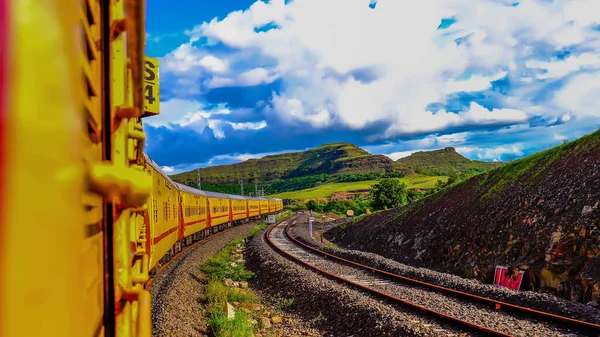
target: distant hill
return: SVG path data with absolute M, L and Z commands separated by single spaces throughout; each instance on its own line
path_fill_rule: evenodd
M 431 151 L 422 151 L 411 154 L 410 156 L 398 159 L 396 162 L 401 164 L 420 174 L 431 175 L 440 175 L 459 174 L 469 172 L 483 172 L 493 168 L 501 166 L 505 164 L 504 162 L 484 162 L 471 160 L 461 155 L 452 147 L 447 147 L 443 149 Z
M 455 152 L 453 148 L 426 152 L 418 152 L 408 157 L 395 161 L 384 155 L 374 155 L 354 145 L 343 142 L 327 144 L 305 151 L 271 155 L 258 159 L 251 159 L 237 164 L 214 166 L 200 169 L 203 190 L 240 194 L 241 190 L 239 181 L 244 180 L 246 193 L 255 191 L 255 183 L 265 190 L 265 195 L 309 189 L 325 183 L 353 182 L 374 180 L 384 177 L 402 177 L 418 173 L 426 175 L 437 175 L 441 176 L 456 172 L 482 172 L 499 164 L 472 161 Z M 171 176 L 174 181 L 191 186 L 196 186 L 196 169 Z
M 401 163 L 395 162 L 385 155 L 373 155 L 358 147 L 348 143 L 333 143 L 324 145 L 302 152 L 294 152 L 268 156 L 258 159 L 251 159 L 240 163 L 201 168 L 200 172 L 203 184 L 237 184 L 241 178 L 248 183 L 262 183 L 323 174 L 334 176 L 349 174 L 366 174 L 370 173 L 383 174 L 397 172 L 408 174 L 414 172 Z M 195 184 L 196 178 L 196 170 L 170 176 L 173 180 L 186 184 Z

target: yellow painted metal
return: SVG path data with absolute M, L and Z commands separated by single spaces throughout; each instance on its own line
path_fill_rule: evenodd
M 209 207 L 211 214 L 210 213 L 211 219 L 211 224 L 210 222 L 211 227 L 223 224 L 229 222 L 229 198 L 219 198 L 209 197 L 208 199 Z
M 147 232 L 143 218 L 144 212 L 149 209 L 147 202 L 152 189 L 152 178 L 144 169 L 143 147 L 145 138 L 140 122 L 136 118 L 143 110 L 143 102 L 141 98 L 143 54 L 144 26 L 144 1 L 120 0 L 110 0 L 110 18 L 106 18 L 106 22 L 112 29 L 110 40 L 110 93 L 111 105 L 110 109 L 111 141 L 111 162 L 93 166 L 92 175 L 100 178 L 93 186 L 103 187 L 103 195 L 106 201 L 113 202 L 115 206 L 112 241 L 113 249 L 114 300 L 116 304 L 115 320 L 117 336 L 150 336 L 151 318 L 148 314 L 150 308 L 149 293 L 143 289 L 143 284 L 148 278 L 150 255 L 146 250 Z
M 151 227 L 149 235 L 151 242 L 150 262 L 149 267 L 151 270 L 156 264 L 171 248 L 177 240 L 178 236 L 178 227 L 179 223 L 178 218 L 173 215 L 173 205 L 177 203 L 179 191 L 175 188 L 174 184 L 158 167 L 148 163 L 146 169 L 152 176 L 152 192 L 150 196 L 149 215 Z
M 247 201 L 246 200 L 242 200 L 232 199 L 231 202 L 233 220 L 238 220 L 243 219 L 247 217 L 246 212 L 247 205 Z
M 249 215 L 250 217 L 254 217 L 260 215 L 260 204 L 259 200 L 256 200 L 248 199 L 248 201 Z
M 84 298 L 87 313 L 84 321 L 86 334 L 92 334 L 103 327 L 104 290 L 103 202 L 102 196 L 94 193 L 91 181 L 99 181 L 90 176 L 90 169 L 101 162 L 103 155 L 103 147 L 101 141 L 101 134 L 103 130 L 102 89 L 102 71 L 101 66 L 102 54 L 96 41 L 101 41 L 101 28 L 102 22 L 100 5 L 97 1 L 85 0 L 80 2 L 78 10 L 80 23 L 84 34 L 84 38 L 80 47 L 80 58 L 84 76 L 84 83 L 80 86 L 82 94 L 80 98 L 83 100 L 83 126 L 81 134 L 81 152 L 84 159 L 87 181 L 87 187 L 83 192 L 83 208 L 85 215 L 83 224 L 85 229 L 84 233 L 82 258 L 84 259 L 82 275 L 85 289 Z
M 144 86 L 143 90 L 144 106 L 144 113 L 143 117 L 158 115 L 160 111 L 159 64 L 158 59 L 145 56 L 144 65 Z
M 9 47 L 1 51 L 8 60 L 6 67 L 8 71 L 5 96 L 10 101 L 4 117 L 5 161 L 2 170 L 3 209 L 0 215 L 3 226 L 0 247 L 1 270 L 0 309 L 0 336 L 73 336 L 92 335 L 90 322 L 96 319 L 97 308 L 85 304 L 94 302 L 87 296 L 91 290 L 84 287 L 91 285 L 84 274 L 85 257 L 81 255 L 84 237 L 84 211 L 75 205 L 81 205 L 84 183 L 81 162 L 81 89 L 81 74 L 74 65 L 80 63 L 79 42 L 79 6 L 67 0 L 17 0 L 8 5 Z
M 207 199 L 205 196 L 197 195 L 184 191 L 180 191 L 180 195 L 182 206 L 182 214 L 184 225 L 184 236 L 186 237 L 207 228 Z
M 264 214 L 269 213 L 269 211 L 268 200 L 260 200 L 260 214 Z

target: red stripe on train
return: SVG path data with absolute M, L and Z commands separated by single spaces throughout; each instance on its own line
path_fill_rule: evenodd
M 199 223 L 203 223 L 206 222 L 206 219 L 201 219 L 203 220 L 199 220 L 186 223 L 185 224 L 186 228 L 188 226 L 194 225 Z
M 178 226 L 176 226 L 163 233 L 157 237 L 156 236 L 153 240 L 153 244 L 155 245 L 163 239 L 165 238 L 174 232 L 180 227 Z

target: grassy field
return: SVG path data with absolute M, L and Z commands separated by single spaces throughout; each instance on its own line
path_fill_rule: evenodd
M 371 185 L 377 183 L 376 179 L 367 181 L 332 183 L 323 184 L 312 188 L 290 192 L 286 192 L 268 196 L 277 198 L 286 199 L 302 200 L 314 198 L 328 197 L 334 192 L 358 190 L 363 189 L 369 189 Z M 433 188 L 438 180 L 447 181 L 448 177 L 442 176 L 434 176 L 413 175 L 402 178 L 398 178 L 402 181 L 410 188 L 422 188 L 424 189 Z

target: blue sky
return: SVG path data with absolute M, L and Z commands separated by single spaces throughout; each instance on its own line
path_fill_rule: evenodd
M 451 146 L 468 158 L 487 161 L 515 159 L 556 145 L 565 139 L 574 139 L 600 128 L 600 7 L 598 0 L 523 0 L 427 0 L 423 1 L 359 0 L 179 1 L 176 6 L 163 1 L 147 0 L 147 54 L 160 60 L 161 115 L 144 119 L 144 127 L 148 137 L 146 152 L 170 174 L 207 166 L 232 163 L 282 152 L 303 150 L 326 143 L 344 141 L 359 145 L 371 153 L 384 154 L 396 160 L 413 152 Z

